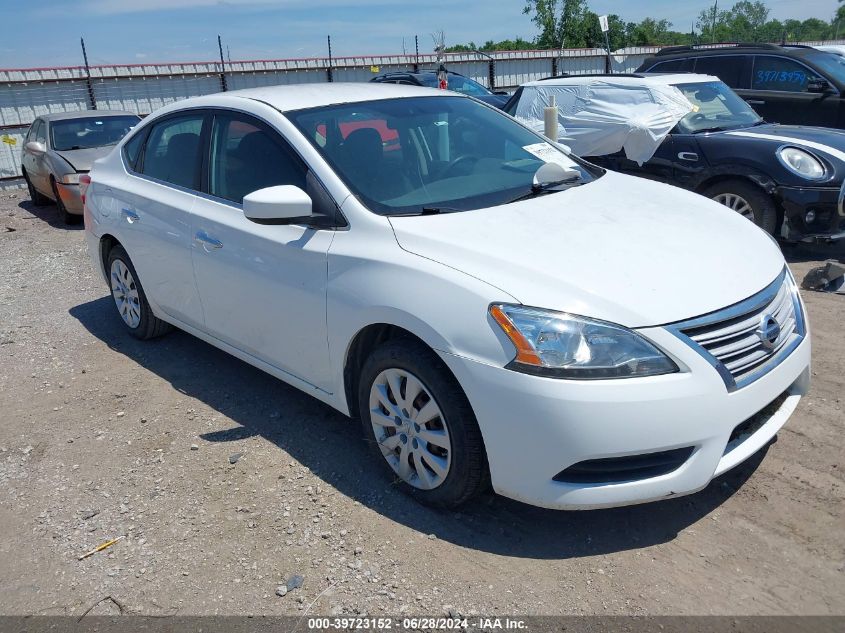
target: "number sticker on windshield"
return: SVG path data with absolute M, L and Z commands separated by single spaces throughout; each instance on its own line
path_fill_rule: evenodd
M 537 143 L 524 146 L 521 148 L 546 163 L 556 163 L 569 168 L 573 164 L 561 151 L 552 145 L 546 142 Z

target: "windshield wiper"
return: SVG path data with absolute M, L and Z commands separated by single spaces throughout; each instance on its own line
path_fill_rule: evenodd
M 724 131 L 730 128 L 726 128 L 719 126 L 712 127 L 699 129 L 694 131 L 693 134 L 709 133 L 714 132 Z
M 580 174 L 578 175 L 559 180 L 540 184 L 538 183 L 532 184 L 530 192 L 526 193 L 508 201 L 507 204 L 508 204 L 532 198 L 549 191 L 557 187 L 568 184 L 573 184 L 577 183 L 582 184 Z
M 452 207 L 439 206 L 441 207 L 422 207 L 421 211 L 418 215 L 434 215 L 446 213 L 462 212 L 466 210 Z

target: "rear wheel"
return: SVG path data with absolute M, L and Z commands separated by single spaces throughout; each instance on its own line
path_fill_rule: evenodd
M 23 174 L 31 201 L 37 207 L 43 206 L 50 202 L 48 198 L 36 190 L 27 173 L 24 170 Z
M 740 180 L 727 180 L 711 186 L 704 191 L 704 195 L 724 205 L 750 220 L 769 233 L 774 234 L 777 227 L 777 211 L 774 200 L 769 195 L 753 184 Z
M 69 213 L 66 208 L 61 198 L 56 180 L 51 177 L 51 186 L 55 199 L 55 203 L 61 220 L 66 224 L 77 224 L 82 220 L 82 216 Z
M 113 299 L 119 315 L 130 333 L 137 338 L 144 340 L 160 336 L 173 329 L 169 324 L 159 319 L 153 314 L 137 275 L 135 269 L 124 248 L 118 245 L 112 248 L 109 253 L 107 266 Z
M 387 342 L 374 351 L 362 368 L 358 394 L 359 412 L 366 438 L 372 446 L 372 453 L 400 483 L 404 490 L 423 503 L 441 507 L 456 507 L 486 488 L 489 479 L 485 448 L 475 416 L 463 391 L 438 356 L 426 346 L 414 340 L 399 339 Z

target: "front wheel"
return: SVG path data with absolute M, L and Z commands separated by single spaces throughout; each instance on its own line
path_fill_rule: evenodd
M 109 253 L 107 264 L 109 275 L 109 281 L 115 306 L 121 319 L 131 335 L 142 340 L 158 337 L 170 330 L 171 326 L 154 315 L 141 285 L 136 271 L 123 246 L 114 246 Z
M 24 171 L 23 173 L 30 198 L 34 206 L 39 207 L 46 205 L 49 201 L 49 198 L 38 192 L 34 185 L 31 181 L 27 173 Z
M 777 210 L 773 199 L 761 189 L 751 183 L 740 180 L 729 180 L 714 184 L 703 192 L 704 195 L 724 205 L 757 224 L 762 229 L 771 234 L 775 233 L 777 226 Z
M 61 198 L 58 186 L 55 180 L 51 178 L 51 186 L 55 199 L 55 203 L 61 220 L 68 225 L 77 224 L 82 220 L 82 216 L 73 214 L 68 212 Z
M 359 410 L 365 437 L 371 445 L 376 459 L 384 464 L 407 492 L 423 503 L 440 507 L 457 507 L 487 487 L 488 469 L 483 440 L 472 409 L 464 393 L 445 365 L 433 351 L 418 341 L 399 339 L 384 343 L 369 357 L 362 368 L 358 394 Z

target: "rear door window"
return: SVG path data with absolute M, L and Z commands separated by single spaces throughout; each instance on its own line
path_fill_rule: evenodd
M 648 72 L 691 72 L 693 67 L 693 60 L 690 58 L 683 58 L 679 59 L 674 59 L 661 62 L 655 64 L 649 68 Z
M 204 113 L 193 113 L 168 118 L 152 125 L 145 148 L 141 173 L 153 178 L 182 187 L 195 190 L 199 190 L 199 163 L 202 127 L 205 117 Z
M 746 63 L 748 56 L 742 55 L 720 55 L 722 56 L 700 57 L 695 58 L 695 72 L 699 74 L 705 74 L 717 77 L 731 88 L 738 89 L 743 89 L 748 88 L 748 83 L 745 72 Z

